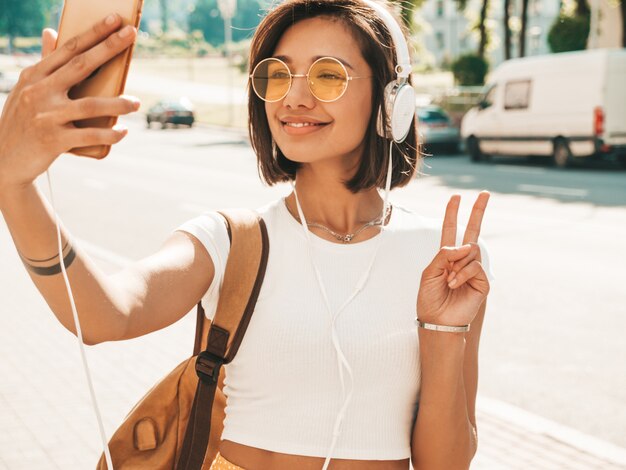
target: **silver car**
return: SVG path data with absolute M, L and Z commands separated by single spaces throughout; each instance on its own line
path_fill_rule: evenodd
M 449 153 L 458 153 L 459 149 L 460 137 L 459 127 L 455 126 L 447 113 L 440 106 L 425 106 L 416 108 L 416 114 L 418 118 L 418 131 L 420 135 L 420 141 L 423 145 L 423 151 L 427 153 L 433 153 L 434 150 L 439 150 Z

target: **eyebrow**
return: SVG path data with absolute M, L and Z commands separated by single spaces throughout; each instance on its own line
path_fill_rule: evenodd
M 338 60 L 353 71 L 354 71 L 354 68 L 346 61 L 345 60 L 338 57 L 332 56 L 316 56 L 312 58 L 312 62 L 314 62 L 319 59 L 325 57 L 332 57 Z M 273 57 L 281 60 L 287 63 L 290 63 L 291 61 L 290 57 L 282 55 L 278 55 L 280 56 L 273 56 Z

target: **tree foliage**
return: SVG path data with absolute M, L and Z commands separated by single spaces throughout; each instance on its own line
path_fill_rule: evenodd
M 521 23 L 521 27 L 519 36 L 520 44 L 520 57 L 526 57 L 526 37 L 528 22 L 528 18 L 529 0 L 522 0 Z
M 504 42 L 503 45 L 505 61 L 511 59 L 512 33 L 510 25 L 511 9 L 511 0 L 504 0 L 503 15 Z
M 413 32 L 413 18 L 415 11 L 421 7 L 425 0 L 393 0 L 393 3 L 397 4 L 400 8 L 400 15 L 404 24 L 409 31 Z
M 486 49 L 490 42 L 490 35 L 486 23 L 490 5 L 488 0 L 481 0 L 481 5 L 479 17 L 476 23 L 472 28 L 472 30 L 478 31 L 479 39 L 478 56 L 483 57 L 485 56 Z M 469 0 L 454 0 L 458 11 L 462 12 L 466 10 Z
M 213 46 L 217 46 L 223 44 L 225 40 L 224 23 L 216 0 L 198 0 L 193 11 L 189 14 L 189 31 L 198 30 L 202 31 L 205 40 Z M 261 19 L 263 12 L 259 1 L 255 0 L 238 0 L 236 13 L 232 21 L 232 41 L 237 42 L 248 38 L 253 34 Z
M 456 59 L 452 64 L 452 71 L 457 83 L 462 86 L 480 86 L 485 83 L 485 79 L 488 69 L 488 63 L 486 59 L 476 54 L 465 54 Z
M 10 37 L 21 36 L 39 36 L 45 24 L 44 10 L 50 7 L 50 0 L 2 0 L 2 5 L 0 8 L 0 35 L 6 35 Z
M 561 52 L 581 50 L 586 49 L 587 41 L 590 29 L 590 18 L 588 15 L 580 16 L 572 16 L 560 15 L 555 21 L 551 27 L 548 36 L 548 43 L 552 52 Z

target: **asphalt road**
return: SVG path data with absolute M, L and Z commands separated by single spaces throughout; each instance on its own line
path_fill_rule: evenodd
M 626 171 L 610 165 L 595 165 L 562 172 L 542 164 L 502 158 L 491 164 L 471 164 L 466 156 L 437 155 L 426 159 L 423 175 L 404 188 L 392 192 L 391 201 L 430 216 L 442 217 L 448 196 L 456 192 L 463 196 L 460 220 L 464 224 L 478 190 L 488 189 L 492 194 L 483 227 L 495 275 L 481 345 L 480 394 L 516 405 L 539 415 L 626 447 L 626 375 L 624 365 L 626 354 L 626 290 L 623 285 L 624 243 L 626 236 Z M 140 117 L 125 119 L 132 132 L 102 162 L 64 154 L 51 170 L 56 208 L 74 236 L 117 255 L 135 260 L 154 252 L 177 225 L 205 210 L 227 207 L 257 207 L 289 192 L 289 185 L 266 188 L 258 178 L 253 154 L 242 134 L 208 129 L 147 130 Z M 47 191 L 46 179 L 40 178 L 40 185 Z M 27 276 L 22 270 L 9 276 Z M 5 301 L 0 295 L 0 312 Z M 34 295 L 30 291 L 13 295 Z

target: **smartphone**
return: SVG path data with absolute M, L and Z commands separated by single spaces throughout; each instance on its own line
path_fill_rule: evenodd
M 61 46 L 71 38 L 87 31 L 111 13 L 118 13 L 122 19 L 122 26 L 130 24 L 138 28 L 144 0 L 65 0 L 58 29 L 57 48 Z M 134 46 L 133 45 L 94 71 L 89 77 L 72 87 L 69 91 L 69 98 L 74 99 L 89 97 L 117 97 L 123 93 Z M 82 128 L 90 127 L 111 128 L 117 123 L 117 116 L 111 116 L 88 119 L 74 122 L 77 127 Z M 110 150 L 110 145 L 74 148 L 69 151 L 73 154 L 100 158 L 107 156 Z

